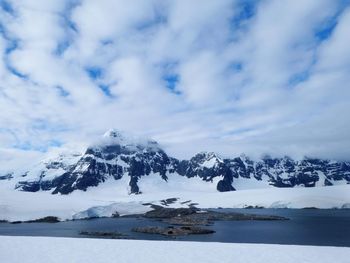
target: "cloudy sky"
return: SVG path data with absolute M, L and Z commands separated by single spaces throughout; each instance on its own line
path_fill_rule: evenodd
M 156 139 L 171 153 L 178 157 L 187 157 L 198 151 L 209 150 L 232 156 L 243 152 L 256 156 L 266 153 L 276 156 L 287 155 L 294 157 L 307 156 L 350 160 L 350 2 L 345 0 L 174 0 L 0 0 L 0 164 L 8 163 L 16 157 L 29 159 L 57 149 L 85 144 L 104 133 L 109 127 Z

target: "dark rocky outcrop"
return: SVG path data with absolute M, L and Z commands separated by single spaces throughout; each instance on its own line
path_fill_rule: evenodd
M 248 220 L 288 220 L 287 218 L 269 215 L 260 215 L 236 213 L 224 213 L 208 210 L 200 210 L 196 208 L 166 208 L 158 206 L 153 206 L 154 210 L 148 212 L 143 216 L 147 218 L 161 219 L 165 223 L 171 224 L 173 226 L 163 227 L 154 226 L 146 227 L 141 227 L 133 228 L 131 231 L 152 234 L 158 234 L 162 235 L 173 236 L 195 234 L 207 234 L 214 233 L 213 230 L 200 227 L 200 225 L 204 225 L 208 226 L 213 224 L 215 220 L 216 222 L 221 220 L 225 221 Z M 175 227 L 176 224 L 180 227 Z
M 109 232 L 91 231 L 83 231 L 79 232 L 79 235 L 91 237 L 96 238 L 100 238 L 117 239 L 129 239 L 131 238 L 126 235 L 118 232 Z
M 162 218 L 162 219 L 167 218 L 180 217 L 195 214 L 198 209 L 196 208 L 166 208 L 159 206 L 153 207 L 155 209 L 145 213 L 144 217 L 149 218 Z
M 13 224 L 28 223 L 57 223 L 61 222 L 59 218 L 54 216 L 48 216 L 41 218 L 32 220 L 22 221 L 13 221 L 9 223 Z
M 11 180 L 13 177 L 13 173 L 8 173 L 4 175 L 0 175 L 0 181 L 3 180 Z
M 137 227 L 132 229 L 132 231 L 142 233 L 152 234 L 156 234 L 168 236 L 172 236 L 191 235 L 211 234 L 215 233 L 215 231 L 210 229 L 203 228 L 196 226 L 191 226 L 171 227 L 173 226 L 165 227 L 155 227 L 151 226 L 149 227 Z
M 216 221 L 229 221 L 252 220 L 258 220 L 262 221 L 269 220 L 288 220 L 287 218 L 278 216 L 268 215 L 261 215 L 240 213 L 226 212 L 219 212 L 211 210 L 201 210 L 197 208 L 193 207 L 185 208 L 167 208 L 159 206 L 152 206 L 153 210 L 150 211 L 144 214 L 144 217 L 148 218 L 161 219 L 165 222 L 174 225 L 209 225 Z
M 47 217 L 39 218 L 39 219 L 24 221 L 27 223 L 56 223 L 60 222 L 60 219 L 58 217 L 52 216 L 45 216 Z

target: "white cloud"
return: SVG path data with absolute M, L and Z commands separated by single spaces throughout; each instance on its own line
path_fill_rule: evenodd
M 350 60 L 347 46 L 349 35 L 349 8 L 341 6 L 339 1 L 324 0 L 292 1 L 210 1 L 114 1 L 110 0 L 54 1 L 10 1 L 15 14 L 1 10 L 0 22 L 3 28 L 0 38 L 0 141 L 2 149 L 19 148 L 47 149 L 57 142 L 68 144 L 79 141 L 87 142 L 112 127 L 156 138 L 173 154 L 186 157 L 200 150 L 214 150 L 230 156 L 244 152 L 258 156 L 262 154 L 303 156 L 308 155 L 342 159 L 349 155 L 350 141 L 347 137 L 350 127 L 342 117 L 350 113 L 349 104 L 350 92 L 348 88 Z M 317 38 L 315 34 L 330 21 L 337 22 L 333 31 L 324 39 Z
M 337 26 L 334 31 L 332 38 L 325 42 L 322 46 L 319 53 L 319 61 L 317 69 L 322 70 L 342 71 L 344 70 L 348 71 L 350 66 L 350 52 L 348 52 L 348 44 L 350 40 L 350 11 L 349 9 L 342 14 L 340 18 Z

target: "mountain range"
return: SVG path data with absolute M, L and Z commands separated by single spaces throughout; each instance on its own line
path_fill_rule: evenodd
M 143 190 L 139 183 L 146 177 L 158 177 L 162 181 L 171 183 L 171 179 L 176 176 L 185 182 L 190 178 L 195 178 L 212 185 L 217 191 L 224 192 L 237 190 L 239 182 L 243 180 L 248 188 L 252 185 L 260 185 L 264 187 L 305 187 L 326 186 L 350 183 L 350 162 L 343 162 L 310 158 L 305 158 L 301 160 L 294 160 L 288 157 L 276 158 L 266 156 L 258 160 L 253 160 L 244 155 L 232 158 L 222 158 L 214 152 L 200 152 L 188 160 L 182 160 L 169 156 L 156 141 L 132 137 L 116 130 L 109 130 L 100 141 L 91 145 L 82 153 L 62 153 L 55 157 L 44 160 L 30 168 L 26 172 L 19 174 L 15 172 L 0 176 L 0 180 L 13 180 L 15 184 L 15 189 L 28 192 L 49 191 L 55 194 L 68 194 L 79 189 L 85 191 L 92 187 L 97 187 L 109 180 L 127 180 L 129 194 L 141 194 Z

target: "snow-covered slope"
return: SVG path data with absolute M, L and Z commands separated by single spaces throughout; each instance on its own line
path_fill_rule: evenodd
M 25 172 L 0 175 L 0 184 L 5 181 L 11 181 L 16 189 L 29 192 L 48 191 L 54 193 L 69 194 L 76 190 L 87 190 L 108 183 L 118 185 L 122 182 L 129 193 L 137 194 L 150 191 L 155 183 L 157 186 L 175 184 L 180 192 L 182 187 L 196 189 L 196 188 L 222 192 L 246 189 L 276 187 L 280 188 L 301 186 L 306 187 L 338 185 L 350 183 L 350 163 L 306 158 L 302 160 L 294 160 L 288 157 L 280 158 L 265 157 L 260 160 L 254 161 L 244 155 L 234 158 L 222 158 L 213 152 L 202 152 L 187 160 L 181 160 L 168 156 L 158 143 L 152 140 L 139 138 L 127 135 L 116 130 L 110 130 L 101 138 L 86 149 L 84 153 L 62 153 L 55 157 L 51 157 L 31 167 Z
M 233 191 L 222 193 L 210 188 L 207 183 L 196 178 L 191 178 L 192 182 L 186 185 L 182 180 L 157 185 L 155 181 L 149 182 L 150 188 L 141 195 L 129 195 L 125 185 L 119 181 L 113 181 L 107 182 L 99 187 L 92 188 L 88 191 L 75 191 L 68 195 L 53 195 L 46 191 L 32 192 L 15 191 L 0 186 L 0 220 L 16 221 L 21 220 L 30 220 L 50 216 L 57 216 L 63 220 L 68 219 L 85 217 L 90 215 L 97 216 L 109 216 L 117 212 L 122 215 L 143 213 L 149 210 L 149 206 L 141 205 L 147 203 L 161 204 L 161 200 L 169 198 L 180 198 L 168 207 L 186 207 L 191 203 L 196 203 L 198 208 L 215 208 L 219 207 L 234 208 L 241 208 L 247 206 L 262 206 L 268 208 L 302 208 L 307 207 L 330 208 L 350 208 L 350 185 L 343 185 L 324 187 L 302 188 L 273 188 Z M 199 183 L 197 189 L 193 187 Z
M 347 263 L 350 257 L 350 248 L 340 247 L 328 247 L 281 245 L 253 244 L 236 244 L 204 242 L 160 241 L 118 240 L 113 240 L 65 238 L 35 237 L 0 237 L 0 262 L 13 263 L 23 262 L 30 263 L 36 263 L 49 262 L 53 263 L 70 262 L 98 263 L 119 262 L 123 263 L 130 262 L 135 262 L 154 263 L 159 262 L 170 263 L 174 262 L 191 263 L 195 262 L 210 263 L 218 262 L 225 263 L 246 263 L 250 262 L 259 263 L 296 263 L 330 263 L 334 262 L 341 263 Z
M 13 179 L 18 182 L 15 187 L 17 188 L 25 190 L 26 187 L 30 186 L 33 191 L 43 190 L 47 190 L 51 189 L 51 185 L 54 180 L 58 177 L 67 172 L 71 170 L 74 165 L 78 162 L 81 157 L 81 154 L 77 152 L 64 152 L 59 154 L 56 156 L 51 156 L 43 160 L 38 163 L 33 165 L 28 171 L 20 173 L 17 172 L 17 176 Z

